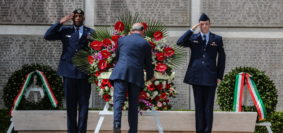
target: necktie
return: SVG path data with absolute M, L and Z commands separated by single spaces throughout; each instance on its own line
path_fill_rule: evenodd
M 74 36 L 76 40 L 78 39 L 79 41 L 79 27 L 75 27 L 75 35 Z
M 203 38 L 203 40 L 206 46 L 207 40 L 206 39 L 206 35 L 204 33 Z

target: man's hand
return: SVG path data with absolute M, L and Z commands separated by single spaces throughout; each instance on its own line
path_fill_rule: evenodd
M 219 85 L 221 81 L 221 79 L 217 79 L 217 84 Z
M 64 17 L 60 20 L 60 24 L 62 24 L 72 19 L 74 15 L 73 13 L 71 14 L 70 14 Z
M 157 79 L 154 77 L 152 77 L 149 81 L 153 82 L 153 81 Z
M 199 27 L 200 23 L 197 24 L 192 27 L 192 30 L 194 31 Z

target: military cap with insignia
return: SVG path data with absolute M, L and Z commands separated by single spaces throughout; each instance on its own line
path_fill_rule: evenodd
M 203 12 L 199 19 L 199 21 L 210 21 L 209 17 L 204 13 Z
M 84 11 L 81 9 L 76 9 L 72 12 L 75 14 L 80 14 L 84 15 Z

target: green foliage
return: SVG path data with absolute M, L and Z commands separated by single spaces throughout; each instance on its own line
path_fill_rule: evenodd
M 183 57 L 186 57 L 187 53 L 185 49 L 184 48 L 179 46 L 175 44 L 173 45 L 172 46 L 172 47 L 175 51 L 175 55 L 168 59 L 167 61 L 168 65 L 172 67 L 173 68 L 178 68 L 182 64 L 186 62 L 186 58 Z
M 9 111 L 7 110 L 0 110 L 0 133 L 6 133 L 6 132 L 8 129 L 10 122 L 11 116 L 9 116 Z
M 58 109 L 62 107 L 63 93 L 63 87 L 62 80 L 50 66 L 41 65 L 37 64 L 33 64 L 31 65 L 23 65 L 21 69 L 16 71 L 12 74 L 3 90 L 4 90 L 4 94 L 2 98 L 3 98 L 5 105 L 8 109 L 11 109 L 13 105 L 13 102 L 15 98 L 20 90 L 26 78 L 26 75 L 36 70 L 42 71 L 45 75 L 50 85 L 53 90 L 55 96 L 58 101 L 58 107 L 56 108 L 53 107 L 47 95 L 39 102 L 37 103 L 32 103 L 23 98 L 22 99 L 17 109 L 18 110 L 43 110 L 54 109 Z M 38 81 L 39 84 L 42 81 Z
M 164 24 L 156 20 L 148 20 L 146 21 L 148 26 L 148 27 L 146 31 L 145 32 L 146 36 L 151 37 L 149 38 L 153 38 L 153 36 L 156 31 L 160 31 L 162 32 L 164 37 L 167 37 L 168 33 L 167 29 L 164 25 Z
M 225 76 L 218 88 L 217 95 L 217 101 L 220 106 L 221 111 L 232 111 L 233 109 L 233 105 L 234 91 L 236 75 L 240 73 L 241 72 L 245 72 L 251 74 L 256 85 L 258 89 L 260 96 L 261 97 L 266 108 L 267 113 L 267 117 L 268 119 L 271 115 L 271 114 L 275 112 L 277 103 L 277 97 L 278 97 L 276 88 L 272 80 L 267 76 L 265 74 L 263 71 L 259 71 L 258 69 L 250 67 L 237 67 L 227 74 Z M 249 107 L 247 106 L 243 106 L 243 111 L 248 111 L 257 112 L 255 106 Z
M 127 14 L 121 15 L 122 16 L 118 17 L 118 21 L 122 21 L 124 24 L 125 28 L 123 32 L 123 33 L 127 35 L 130 31 L 133 24 L 138 22 L 142 22 L 142 20 L 140 16 L 136 13 L 135 15 L 131 15 L 130 13 L 125 13 Z
M 101 41 L 105 40 L 103 39 L 112 38 L 110 37 L 114 34 L 112 33 L 113 29 L 112 28 L 100 27 L 98 28 L 96 28 L 94 34 L 91 35 L 93 36 L 89 39 L 92 41 L 96 40 Z

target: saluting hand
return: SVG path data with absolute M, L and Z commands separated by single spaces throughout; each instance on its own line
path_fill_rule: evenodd
M 72 19 L 74 15 L 73 13 L 70 14 L 64 17 L 60 20 L 60 24 L 62 24 Z
M 194 31 L 199 27 L 200 23 L 197 24 L 192 27 L 192 30 Z

